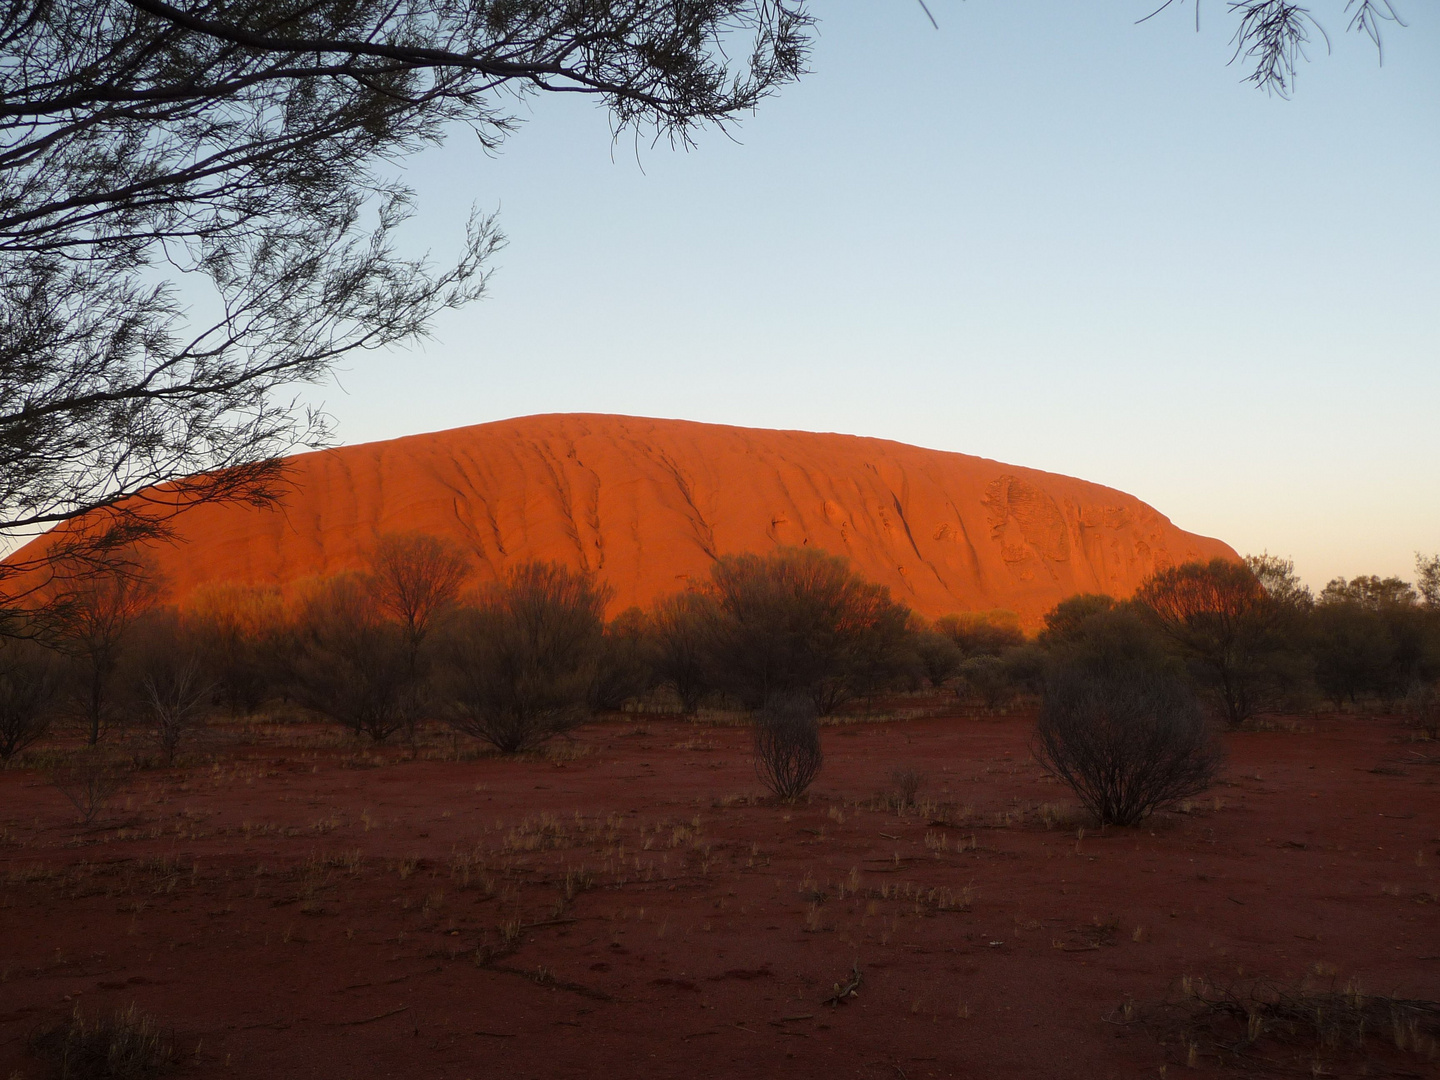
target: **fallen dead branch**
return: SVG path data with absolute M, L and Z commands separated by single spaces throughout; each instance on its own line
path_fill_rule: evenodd
M 839 983 L 834 984 L 834 993 L 823 1001 L 822 1004 L 836 1006 L 845 1002 L 849 998 L 858 996 L 858 989 L 864 979 L 856 961 L 852 965 L 851 980 L 843 985 Z

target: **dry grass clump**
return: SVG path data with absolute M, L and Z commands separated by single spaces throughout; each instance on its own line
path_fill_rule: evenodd
M 31 1053 L 50 1061 L 57 1067 L 59 1080 L 139 1080 L 160 1075 L 175 1063 L 176 1055 L 172 1037 L 161 1029 L 157 1021 L 132 1006 L 88 1022 L 77 1008 L 65 1022 L 37 1032 L 30 1040 Z
M 1373 1056 L 1398 1052 L 1432 1064 L 1440 1060 L 1440 1002 L 1367 994 L 1352 985 L 1339 989 L 1251 980 L 1229 983 L 1186 978 L 1181 983 L 1179 997 L 1146 1011 L 1127 1003 L 1116 1023 L 1145 1023 L 1167 1047 L 1176 1049 L 1187 1065 L 1194 1068 L 1202 1058 L 1214 1059 L 1223 1066 L 1239 1064 L 1274 1072 L 1307 1075 L 1332 1075 L 1337 1068 L 1358 1067 L 1364 1072 Z

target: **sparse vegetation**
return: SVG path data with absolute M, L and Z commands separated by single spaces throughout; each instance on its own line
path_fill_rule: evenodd
M 1440 1002 L 1369 994 L 1352 985 L 1339 989 L 1253 980 L 1184 979 L 1178 997 L 1149 1008 L 1123 1007 L 1112 1022 L 1143 1022 L 1185 1064 L 1195 1068 L 1203 1059 L 1221 1067 L 1264 1066 L 1269 1071 L 1309 1076 L 1333 1075 L 1336 1066 L 1359 1066 L 1362 1075 L 1368 1073 L 1367 1062 L 1377 1053 L 1395 1052 L 1428 1065 L 1440 1060 Z
M 177 1058 L 172 1037 L 154 1018 L 131 1006 L 87 1022 L 78 1006 L 64 1023 L 38 1031 L 29 1041 L 32 1052 L 55 1065 L 59 1080 L 148 1080 L 169 1070 Z

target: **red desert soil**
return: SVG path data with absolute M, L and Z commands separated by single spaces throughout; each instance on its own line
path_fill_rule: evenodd
M 1440 998 L 1438 765 L 1433 744 L 1410 743 L 1394 720 L 1324 716 L 1300 720 L 1300 730 L 1228 734 L 1228 778 L 1194 805 L 1141 827 L 1078 835 L 1068 791 L 1044 779 L 1025 748 L 1030 718 L 945 716 L 825 728 L 826 766 L 808 802 L 791 808 L 759 800 L 744 729 L 629 716 L 591 724 L 546 754 L 505 761 L 433 735 L 418 757 L 351 744 L 318 727 L 266 725 L 229 733 L 204 765 L 139 773 L 105 820 L 87 830 L 39 772 L 1 773 L 0 1076 L 37 1078 L 48 1074 L 25 1050 L 27 1034 L 81 1006 L 88 1016 L 133 1003 L 174 1026 L 187 1077 L 906 1077 L 1121 1077 L 1218 1074 L 1206 1056 L 1193 1072 L 1140 1027 L 1103 1022 L 1127 999 L 1162 1000 L 1184 975 L 1346 983 L 1405 997 Z M 927 773 L 920 809 L 898 812 L 874 798 L 907 765 Z M 1397 1055 L 1378 1075 L 1433 1076 L 1434 1061 Z M 856 998 L 823 1004 L 857 966 L 864 978 Z
M 722 554 L 809 543 L 850 558 L 857 570 L 924 615 L 997 608 L 1015 610 L 1028 628 L 1067 595 L 1088 591 L 1127 597 L 1154 569 L 1197 558 L 1236 557 L 1226 544 L 1182 531 L 1152 508 L 1127 494 L 1084 481 L 971 456 L 846 435 L 751 429 L 677 421 L 581 414 L 536 416 L 292 457 L 294 490 L 279 513 L 236 506 L 201 507 L 178 520 L 181 544 L 155 552 L 178 601 L 205 582 L 227 580 L 275 584 L 356 567 L 379 532 L 417 530 L 453 537 L 473 552 L 484 575 L 491 578 L 519 560 L 550 559 L 597 571 L 616 591 L 615 611 L 682 588 Z

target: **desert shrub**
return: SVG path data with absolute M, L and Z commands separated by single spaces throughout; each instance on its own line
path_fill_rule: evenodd
M 913 633 L 912 646 L 920 672 L 928 683 L 937 690 L 943 688 L 957 676 L 965 657 L 952 638 L 933 628 L 919 628 Z
M 90 825 L 107 809 L 110 803 L 127 785 L 131 773 L 118 755 L 100 747 L 88 747 L 53 770 L 50 776 L 51 783 L 61 792 L 77 811 L 81 825 Z
M 721 557 L 711 567 L 708 645 L 714 669 L 723 686 L 736 695 L 747 708 L 756 709 L 776 695 L 807 693 L 823 716 L 853 697 L 873 693 L 878 686 L 901 677 L 908 663 L 908 608 L 891 600 L 887 588 L 865 581 L 850 570 L 847 561 L 812 548 L 782 548 L 768 555 L 741 554 Z
M 183 615 L 187 632 L 197 651 L 207 680 L 213 687 L 216 699 L 234 714 L 251 714 L 270 697 L 284 689 L 284 657 L 295 642 L 289 632 L 291 619 L 278 588 L 220 581 L 201 588 L 188 600 Z
M 993 655 L 978 655 L 965 660 L 961 665 L 959 674 L 964 688 L 973 696 L 982 702 L 986 709 L 995 710 L 1009 703 L 1015 698 L 1017 691 L 1009 666 L 1002 657 Z
M 127 1008 L 87 1022 L 78 1007 L 64 1023 L 38 1031 L 29 1039 L 32 1053 L 55 1064 L 59 1080 L 147 1080 L 168 1070 L 177 1060 L 172 1036 L 162 1030 L 154 1018 L 139 1012 L 133 1004 Z
M 965 659 L 981 656 L 999 656 L 1008 649 L 1024 644 L 1025 637 L 1015 613 L 1004 610 L 957 613 L 944 616 L 935 621 L 934 630 L 950 638 Z
M 1045 648 L 1059 647 L 1073 639 L 1087 619 L 1093 615 L 1105 613 L 1115 608 L 1117 603 L 1113 597 L 1105 594 L 1086 594 L 1075 594 L 1061 601 L 1044 616 L 1044 627 L 1037 636 L 1037 642 Z
M 1407 721 L 1432 741 L 1440 737 L 1440 687 L 1433 683 L 1417 683 L 1412 686 L 1405 699 L 1403 709 Z
M 295 694 L 303 703 L 359 734 L 367 735 L 378 742 L 414 724 L 424 701 L 424 688 L 413 675 L 408 644 L 400 625 L 380 613 L 362 579 L 354 575 L 341 575 L 320 583 L 303 603 L 297 626 L 297 655 L 292 659 L 291 672 Z
M 481 592 L 472 606 L 459 610 L 447 630 L 443 654 L 443 686 L 449 709 L 448 722 L 458 730 L 488 742 L 504 753 L 530 749 L 582 722 L 589 714 L 589 699 L 603 646 L 603 612 L 609 593 L 589 574 L 572 571 L 555 563 L 534 562 L 515 567 L 502 581 Z
M 1050 773 L 1070 785 L 1087 809 L 1103 824 L 1133 825 L 1158 808 L 1208 789 L 1217 774 L 1223 758 L 1216 737 L 1181 672 L 1157 651 L 1134 616 L 1093 615 L 1079 645 L 1058 653 L 1048 669 L 1033 746 L 1036 757 Z
M 786 801 L 793 801 L 805 792 L 818 774 L 823 761 L 817 713 L 813 702 L 807 695 L 793 693 L 774 697 L 756 713 L 754 720 L 754 744 L 756 773 L 774 795 Z
M 912 766 L 895 769 L 891 774 L 891 781 L 896 800 L 901 808 L 907 808 L 915 805 L 918 794 L 925 782 L 926 776 Z
M 658 601 L 650 614 L 649 625 L 650 649 L 649 660 L 653 675 L 659 684 L 674 690 L 685 714 L 694 714 L 714 687 L 714 676 L 710 658 L 708 629 L 714 618 L 712 598 L 698 592 L 684 592 Z
M 8 765 L 14 756 L 44 736 L 51 726 L 61 678 L 60 659 L 54 652 L 33 641 L 16 638 L 0 638 L 0 766 Z
M 1300 675 L 1297 634 L 1304 616 L 1301 591 L 1274 588 L 1272 568 L 1262 566 L 1269 583 L 1250 565 L 1218 558 L 1207 563 L 1193 562 L 1154 573 L 1137 591 L 1136 604 L 1168 638 L 1176 652 L 1186 660 L 1192 675 L 1231 725 L 1238 725 L 1260 712 L 1278 706 Z
M 601 647 L 590 695 L 590 707 L 595 710 L 619 711 L 629 702 L 642 696 L 651 689 L 654 682 L 650 660 L 651 640 L 649 622 L 644 612 L 636 606 L 622 612 L 604 628 Z

